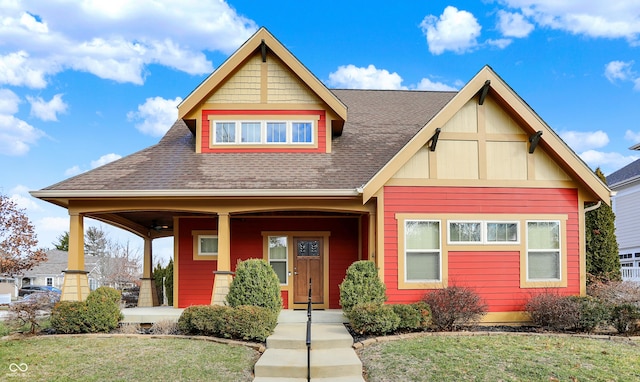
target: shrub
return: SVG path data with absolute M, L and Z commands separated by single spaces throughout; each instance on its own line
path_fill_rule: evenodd
M 529 314 L 534 324 L 546 328 L 558 331 L 561 331 L 578 326 L 580 316 L 579 307 L 577 302 L 552 292 L 545 292 L 534 296 L 525 304 L 525 309 Z
M 35 334 L 37 328 L 39 328 L 42 320 L 42 313 L 49 314 L 54 306 L 55 302 L 59 299 L 59 295 L 51 292 L 38 292 L 28 296 L 22 301 L 10 305 L 9 308 L 8 320 L 14 327 L 19 328 L 26 326 L 31 334 Z
M 197 317 L 204 315 L 203 311 L 204 311 L 209 307 L 205 305 L 198 305 L 196 306 L 191 306 L 185 309 L 181 314 L 178 320 L 178 329 L 182 332 L 186 334 L 201 334 L 199 330 L 196 327 L 195 322 Z
M 610 322 L 620 334 L 632 334 L 640 332 L 640 308 L 638 305 L 628 304 L 621 304 L 613 307 L 610 318 Z
M 425 321 L 423 315 L 424 310 L 416 304 L 395 304 L 391 306 L 393 310 L 400 320 L 397 329 L 402 330 L 414 331 L 416 330 L 423 329 L 428 325 L 425 325 Z
M 192 318 L 192 324 L 196 333 L 209 336 L 218 336 L 223 337 L 225 320 L 227 319 L 226 315 L 229 310 L 234 309 L 227 306 L 216 306 L 210 305 L 208 306 L 203 306 L 197 307 Z
M 280 311 L 282 307 L 282 303 L 279 278 L 271 266 L 264 259 L 251 259 L 238 263 L 236 270 L 236 274 L 230 286 L 229 292 L 226 298 L 229 305 L 235 307 L 246 305 L 257 306 L 266 308 L 276 313 Z
M 352 329 L 358 333 L 363 334 L 367 334 L 380 335 L 390 333 L 398 329 L 401 319 L 395 312 L 391 305 L 387 305 L 377 302 L 356 304 L 347 315 Z
M 385 293 L 387 289 L 380 279 L 374 262 L 363 260 L 352 263 L 347 270 L 344 281 L 340 285 L 340 303 L 344 312 L 348 314 L 355 305 L 365 303 L 384 303 L 387 299 Z
M 224 315 L 224 322 L 222 334 L 224 337 L 245 340 L 251 340 L 263 342 L 273 331 L 277 323 L 278 313 L 270 309 L 257 306 L 239 306 L 232 309 L 228 309 Z
M 88 331 L 86 324 L 87 318 L 87 303 L 80 301 L 61 301 L 55 305 L 52 311 L 51 318 L 51 327 L 56 330 L 56 332 L 65 334 L 80 333 L 84 333 Z
M 431 314 L 432 322 L 438 330 L 451 331 L 456 330 L 461 326 L 472 324 L 480 320 L 487 312 L 487 306 L 476 292 L 469 288 L 458 286 L 449 286 L 449 287 L 432 291 L 425 295 L 424 300 L 431 309 Z
M 609 282 L 593 282 L 587 286 L 587 294 L 599 299 L 608 305 L 613 306 L 625 304 L 640 304 L 640 284 L 628 281 L 611 281 Z
M 609 308 L 598 299 L 590 296 L 569 296 L 567 298 L 578 306 L 578 318 L 572 329 L 581 332 L 591 332 L 599 326 L 609 320 L 610 312 Z
M 117 290 L 109 287 L 100 287 L 89 294 L 86 301 L 87 306 L 86 317 L 86 323 L 89 332 L 108 332 L 116 328 L 119 322 L 123 317 L 120 308 L 121 293 Z
M 419 328 L 422 329 L 428 328 L 432 322 L 432 317 L 431 310 L 429 306 L 425 301 L 419 301 L 411 304 L 419 313 L 421 318 Z
M 150 330 L 150 334 L 161 335 L 171 335 L 176 334 L 178 330 L 177 326 L 177 322 L 170 320 L 160 320 L 153 324 Z

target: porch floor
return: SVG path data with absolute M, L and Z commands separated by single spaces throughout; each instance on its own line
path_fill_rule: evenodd
M 177 322 L 184 309 L 167 306 L 159 306 L 157 307 L 141 307 L 127 308 L 121 309 L 124 317 L 121 322 L 126 323 L 151 324 L 161 321 L 175 321 Z M 348 322 L 341 309 L 327 309 L 325 310 L 314 310 L 312 313 L 312 321 L 315 323 L 343 323 Z M 307 321 L 307 314 L 306 310 L 287 310 L 283 309 L 278 318 L 278 323 L 302 323 Z

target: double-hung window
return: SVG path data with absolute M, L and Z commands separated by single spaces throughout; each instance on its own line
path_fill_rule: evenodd
M 527 221 L 527 280 L 532 281 L 557 281 L 561 279 L 561 256 L 560 225 L 560 221 Z
M 405 250 L 405 280 L 407 283 L 416 282 L 438 282 L 442 281 L 440 227 L 440 221 L 430 220 L 405 220 L 404 232 Z
M 269 263 L 272 267 L 280 280 L 280 284 L 287 285 L 288 265 L 288 243 L 287 236 L 268 236 L 268 259 Z

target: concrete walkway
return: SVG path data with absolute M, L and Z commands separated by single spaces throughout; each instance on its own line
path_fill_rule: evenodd
M 341 310 L 312 311 L 311 340 L 311 381 L 364 382 L 362 375 L 362 364 L 352 347 L 353 339 L 346 329 L 343 324 L 346 320 Z M 285 382 L 306 381 L 307 370 L 306 325 L 307 318 L 306 311 L 283 310 L 280 314 L 277 325 L 272 335 L 267 338 L 267 349 L 256 364 L 254 369 L 255 377 L 254 382 L 270 382 L 281 381 Z

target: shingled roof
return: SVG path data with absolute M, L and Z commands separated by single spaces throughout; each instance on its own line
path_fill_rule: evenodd
M 455 96 L 456 92 L 444 92 L 381 90 L 331 90 L 348 108 L 348 116 L 342 135 L 333 138 L 332 153 L 196 153 L 194 136 L 182 120 L 176 121 L 163 138 L 155 145 L 121 159 L 43 189 L 49 191 L 119 191 L 150 191 L 167 190 L 171 191 L 216 190 L 335 190 L 356 189 L 366 183 L 432 118 Z
M 640 159 L 635 161 L 607 176 L 607 182 L 611 188 L 615 188 L 615 186 L 640 178 Z

